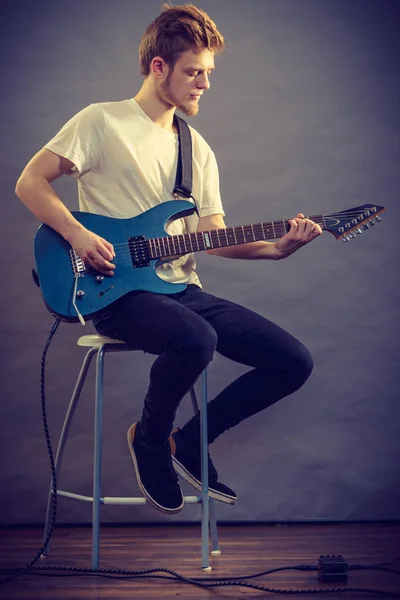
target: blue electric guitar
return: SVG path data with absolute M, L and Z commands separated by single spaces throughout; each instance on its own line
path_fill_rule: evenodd
M 116 255 L 113 261 L 116 267 L 114 276 L 108 278 L 84 263 L 71 247 L 56 231 L 44 224 L 39 227 L 34 240 L 34 249 L 39 282 L 45 304 L 51 313 L 57 315 L 64 321 L 84 323 L 84 317 L 90 319 L 93 315 L 130 291 L 145 290 L 163 294 L 172 294 L 185 290 L 186 284 L 171 284 L 161 279 L 155 271 L 158 263 L 188 253 L 263 240 L 273 240 L 283 236 L 291 228 L 287 220 L 252 224 L 178 235 L 169 235 L 164 231 L 167 224 L 175 219 L 191 215 L 196 209 L 192 202 L 184 200 L 172 200 L 156 206 L 138 216 L 128 219 L 120 219 L 82 212 L 73 212 L 74 217 L 85 227 L 103 237 L 113 245 Z M 310 216 L 312 220 L 339 239 L 347 241 L 380 220 L 379 213 L 385 211 L 384 207 L 367 204 L 333 214 Z

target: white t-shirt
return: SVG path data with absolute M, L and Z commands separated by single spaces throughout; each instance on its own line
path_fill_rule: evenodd
M 56 136 L 45 145 L 47 149 L 72 161 L 76 167 L 68 173 L 78 180 L 79 210 L 119 218 L 131 218 L 160 203 L 172 200 L 178 160 L 178 136 L 161 128 L 150 119 L 133 98 L 124 101 L 92 104 L 78 113 L 63 126 Z M 190 126 L 193 150 L 193 195 L 198 204 L 200 216 L 224 214 L 220 195 L 218 169 L 214 153 L 201 135 Z M 193 252 L 160 266 L 158 272 L 161 277 L 170 282 L 200 284 L 195 269 L 196 265 Z M 168 228 L 168 233 L 177 234 L 197 231 L 198 215 L 193 215 L 174 221 Z

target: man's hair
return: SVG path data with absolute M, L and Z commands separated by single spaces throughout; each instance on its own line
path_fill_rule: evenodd
M 159 56 L 164 59 L 171 70 L 182 53 L 190 49 L 198 50 L 209 49 L 217 54 L 223 51 L 225 46 L 224 38 L 217 28 L 215 24 L 205 12 L 191 4 L 186 4 L 178 6 L 174 6 L 164 3 L 162 12 L 147 28 L 140 43 L 139 52 L 140 66 L 142 75 L 146 77 L 150 74 L 150 65 L 153 58 Z

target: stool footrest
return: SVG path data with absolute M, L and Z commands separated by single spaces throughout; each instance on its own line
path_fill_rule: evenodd
M 100 504 L 127 505 L 142 505 L 147 504 L 147 500 L 143 497 L 100 497 Z M 83 495 L 65 491 L 57 490 L 57 495 L 60 496 L 82 501 L 89 502 L 93 502 L 93 497 Z M 201 503 L 201 496 L 184 496 L 184 504 L 196 504 Z

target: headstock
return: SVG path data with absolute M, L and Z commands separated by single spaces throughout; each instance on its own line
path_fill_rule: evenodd
M 324 229 L 330 232 L 338 239 L 342 239 L 346 242 L 360 234 L 364 231 L 375 225 L 375 222 L 379 222 L 383 219 L 378 215 L 387 209 L 385 207 L 369 204 L 360 206 L 336 213 L 328 215 L 323 215 L 323 219 Z

